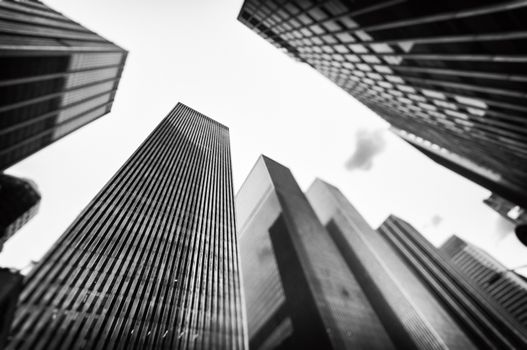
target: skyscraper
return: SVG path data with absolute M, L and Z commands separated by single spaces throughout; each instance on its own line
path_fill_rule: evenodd
M 0 4 L 0 23 L 2 30 L 0 43 L 0 171 L 8 167 L 88 123 L 110 112 L 127 54 L 126 51 L 38 1 L 24 0 L 20 1 L 2 0 Z
M 399 349 L 476 349 L 476 345 L 450 314 L 440 298 L 426 285 L 412 269 L 378 232 L 374 231 L 338 189 L 320 180 L 316 180 L 309 188 L 306 195 L 318 218 L 325 227 L 354 276 L 381 320 L 386 330 Z
M 238 19 L 261 36 L 299 61 L 310 65 L 389 122 L 395 132 L 437 162 L 523 207 L 527 207 L 527 123 L 525 117 L 527 110 L 527 66 L 525 57 L 527 24 L 527 4 L 523 1 L 474 0 L 440 1 L 407 0 L 355 1 L 333 0 L 325 1 L 303 0 L 274 1 L 245 0 Z
M 456 237 L 451 238 L 440 251 L 436 248 L 408 223 L 394 216 L 390 216 L 379 228 L 378 232 L 385 238 L 407 263 L 442 301 L 458 324 L 463 327 L 480 349 L 523 349 L 527 347 L 526 310 L 527 302 L 525 284 L 519 277 L 515 281 L 507 275 L 498 275 L 497 281 L 492 281 L 496 273 L 501 274 L 506 269 L 488 265 L 490 260 L 482 259 L 483 253 L 478 249 L 466 249 L 467 245 Z M 454 259 L 449 259 L 448 254 Z
M 232 183 L 229 135 L 227 127 L 184 105 L 179 103 L 126 162 L 91 202 L 29 275 L 16 314 L 8 349 L 211 349 L 244 349 L 245 341 Z
M 248 329 L 251 349 L 391 349 L 395 348 L 363 292 L 313 211 L 289 170 L 271 159 L 261 155 L 236 196 L 237 222 L 240 239 L 240 251 L 247 312 Z
M 0 253 L 2 250 L 4 242 L 8 239 L 19 229 L 37 213 L 41 198 L 36 186 L 32 181 L 19 178 L 0 173 Z

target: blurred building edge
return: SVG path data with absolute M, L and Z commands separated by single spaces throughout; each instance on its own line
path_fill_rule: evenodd
M 237 222 L 239 235 L 241 261 L 247 314 L 250 349 L 392 349 L 396 348 L 361 288 L 340 254 L 337 247 L 325 230 L 295 180 L 289 169 L 262 155 L 256 163 L 236 196 Z
M 7 168 L 81 127 L 110 112 L 128 52 L 38 1 L 24 1 L 2 0 L 0 4 L 0 25 L 2 29 L 0 42 L 0 171 Z
M 384 238 L 382 234 L 372 229 L 365 220 L 337 188 L 318 179 L 309 187 L 306 194 L 319 219 L 325 227 L 352 272 L 397 348 L 412 349 L 474 349 L 478 347 L 449 313 L 441 299 L 419 277 L 414 271 Z
M 527 323 L 527 300 L 525 290 L 525 282 L 516 276 L 514 282 L 504 276 L 502 281 L 489 285 L 488 281 L 498 272 L 506 269 L 485 253 L 454 236 L 448 240 L 440 250 L 436 248 L 408 223 L 392 215 L 377 230 L 429 288 L 440 302 L 445 306 L 455 321 L 461 326 L 480 349 L 525 349 L 527 345 L 527 335 L 525 327 Z
M 483 202 L 487 205 L 501 215 L 502 217 L 515 224 L 527 223 L 527 211 L 523 208 L 505 199 L 494 193 L 493 193 L 487 198 Z
M 40 203 L 41 197 L 36 185 L 33 181 L 12 176 L 0 173 L 0 253 L 2 250 L 3 244 L 12 236 L 37 213 Z
M 11 270 L 4 268 L 0 268 L 0 349 L 4 349 L 5 344 L 8 336 L 20 293 L 21 293 L 23 282 L 23 277 L 20 273 L 11 271 Z
M 292 0 L 283 2 L 273 1 L 245 0 L 237 19 L 263 38 L 297 60 L 308 64 L 386 120 L 411 144 L 438 163 L 483 186 L 516 204 L 527 209 L 527 123 L 524 116 L 527 109 L 527 63 L 523 56 L 527 47 L 527 20 L 527 3 L 523 1 L 476 0 L 436 1 L 409 0 L 399 1 Z

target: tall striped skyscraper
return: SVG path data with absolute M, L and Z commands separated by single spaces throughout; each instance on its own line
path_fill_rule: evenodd
M 468 244 L 454 236 L 439 250 L 424 238 L 418 231 L 405 221 L 392 215 L 377 230 L 392 246 L 404 260 L 439 298 L 449 311 L 455 321 L 464 328 L 479 349 L 527 349 L 527 324 L 526 313 L 527 302 L 526 283 L 519 276 L 515 276 L 480 249 Z
M 359 1 L 333 0 L 245 0 L 238 19 L 265 39 L 297 60 L 308 64 L 363 103 L 391 124 L 393 131 L 435 161 L 523 207 L 527 208 L 527 58 L 527 2 L 514 0 L 381 0 Z
M 9 349 L 245 349 L 245 341 L 232 182 L 229 134 L 227 127 L 182 104 L 178 104 L 83 211 L 27 278 L 13 326 Z
M 127 54 L 125 50 L 119 47 L 38 1 L 30 0 L 0 0 L 0 171 L 27 157 L 86 124 L 110 112 Z

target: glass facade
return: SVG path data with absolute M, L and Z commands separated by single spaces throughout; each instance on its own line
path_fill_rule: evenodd
M 29 275 L 22 293 L 12 330 L 12 338 L 6 349 L 175 349 L 244 349 L 246 344 L 243 322 L 243 306 L 240 281 L 228 128 L 182 104 L 178 104 L 91 202 Z
M 126 58 L 126 51 L 58 13 L 39 2 L 5 0 L 0 2 L 0 26 L 5 29 L 0 37 L 0 130 L 0 170 L 5 169 L 49 144 L 95 119 L 85 117 L 87 110 L 103 107 L 97 117 L 104 115 L 110 111 Z M 104 101 L 98 99 L 99 105 L 94 104 L 93 99 L 102 96 Z
M 238 19 L 261 36 L 299 61 L 307 63 L 367 106 L 394 126 L 429 142 L 431 146 L 444 149 L 500 176 L 499 185 L 507 188 L 502 194 L 517 203 L 527 207 L 527 127 L 526 115 L 527 67 L 526 63 L 527 43 L 527 3 L 519 1 L 484 0 L 437 1 L 405 0 L 346 1 L 340 0 L 321 1 L 309 0 L 246 0 L 241 10 Z M 477 182 L 495 191 L 502 191 L 490 182 Z M 516 198 L 509 196 L 508 191 L 519 194 Z

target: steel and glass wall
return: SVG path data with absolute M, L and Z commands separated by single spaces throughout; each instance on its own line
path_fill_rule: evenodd
M 436 248 L 408 223 L 394 216 L 390 216 L 379 228 L 378 232 L 385 238 L 406 262 L 442 301 L 458 324 L 463 327 L 479 349 L 524 349 L 527 345 L 527 332 L 524 324 L 521 324 L 522 316 L 518 317 L 517 313 L 526 306 L 525 289 L 519 294 L 519 286 L 513 286 L 510 280 L 506 277 L 498 276 L 501 281 L 495 281 L 489 285 L 488 281 L 497 271 L 480 263 L 479 270 L 474 269 L 474 261 L 467 263 L 467 269 L 459 269 L 456 264 Z M 458 245 L 451 238 L 446 249 L 450 252 L 456 251 L 455 256 L 466 254 L 459 254 Z M 480 285 L 473 282 L 474 277 L 479 278 Z M 513 309 L 506 310 L 510 305 L 514 305 Z M 523 323 L 525 323 L 525 310 L 523 314 Z M 467 256 L 460 260 L 466 261 Z
M 41 197 L 36 185 L 30 180 L 18 178 L 4 174 L 0 174 L 0 253 L 2 250 L 4 242 L 8 239 L 37 213 L 40 203 Z
M 236 204 L 240 242 L 240 251 L 251 349 L 391 349 L 395 348 L 362 290 L 310 206 L 291 173 L 287 168 L 262 155 L 257 162 L 236 196 Z
M 13 326 L 9 349 L 244 349 L 245 343 L 242 310 L 243 306 L 240 281 L 228 128 L 182 104 L 178 104 L 91 202 L 27 278 Z
M 0 349 L 3 349 L 8 337 L 12 320 L 13 319 L 19 296 L 22 289 L 23 281 L 23 277 L 20 273 L 14 272 L 4 268 L 0 268 Z
M 477 348 L 462 328 L 457 324 L 439 298 L 419 277 L 384 239 L 382 235 L 372 229 L 365 220 L 338 189 L 320 180 L 316 180 L 309 188 L 306 195 L 318 218 L 326 228 L 330 237 L 336 244 L 341 255 L 354 275 L 397 348 L 406 349 L 455 349 L 464 350 Z
M 36 1 L 22 1 L 0 0 L 0 170 L 7 168 L 51 143 L 109 112 L 111 108 L 127 55 L 126 51 L 43 4 Z
M 438 157 L 453 154 L 465 171 L 483 174 L 483 178 L 469 178 L 518 204 L 527 206 L 527 55 L 527 5 L 526 1 L 478 0 L 436 1 L 411 0 L 331 1 L 299 0 L 245 0 L 238 19 L 268 41 L 297 59 L 310 65 L 407 135 L 409 139 L 437 152 Z M 448 166 L 454 170 L 466 175 L 454 166 Z

